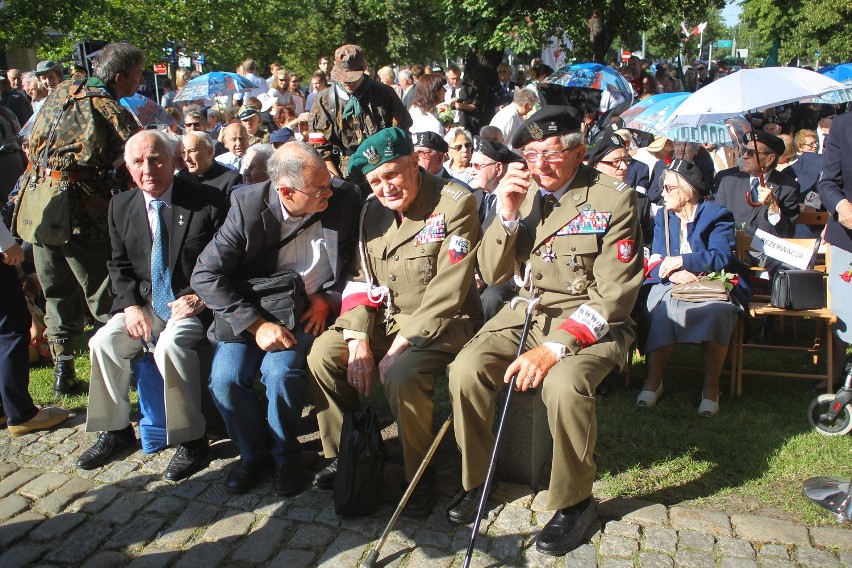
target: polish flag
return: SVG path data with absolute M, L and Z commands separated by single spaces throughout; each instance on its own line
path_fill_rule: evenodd
M 362 282 L 348 281 L 343 291 L 342 298 L 341 313 L 344 313 L 353 308 L 358 306 L 379 307 L 380 302 L 375 302 L 370 299 L 368 292 L 369 288 L 368 284 Z
M 694 35 L 699 35 L 703 32 L 707 25 L 707 22 L 703 22 L 694 28 L 693 31 Z

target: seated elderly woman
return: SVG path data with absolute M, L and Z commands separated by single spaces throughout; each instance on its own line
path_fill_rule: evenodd
M 469 185 L 471 181 L 473 169 L 471 166 L 473 140 L 470 132 L 462 127 L 455 127 L 450 129 L 444 138 L 449 147 L 448 159 L 444 166 L 451 176 L 460 180 Z
M 664 207 L 656 215 L 652 254 L 648 261 L 647 277 L 640 303 L 639 349 L 648 356 L 648 374 L 642 391 L 636 399 L 640 407 L 653 407 L 663 390 L 662 377 L 668 361 L 677 343 L 701 343 L 703 351 L 705 377 L 702 398 L 698 411 L 701 416 L 710 417 L 719 411 L 719 378 L 738 315 L 750 297 L 746 268 L 733 254 L 735 243 L 733 214 L 722 206 L 703 200 L 706 193 L 700 169 L 691 162 L 676 159 L 663 171 Z M 673 297 L 672 290 L 675 285 L 699 280 L 702 274 L 720 271 L 736 275 L 732 282 L 731 301 L 688 302 Z

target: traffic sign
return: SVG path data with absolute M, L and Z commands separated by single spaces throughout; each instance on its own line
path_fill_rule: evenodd
M 817 49 L 814 56 L 818 58 L 821 56 L 821 51 L 818 49 Z
M 157 75 L 167 75 L 167 67 L 166 63 L 158 63 L 154 65 L 154 70 Z
M 626 62 L 630 59 L 632 55 L 631 51 L 627 50 L 624 50 L 621 56 L 622 60 Z
M 720 48 L 731 48 L 733 43 L 734 42 L 730 39 L 726 39 L 728 40 L 717 40 L 715 44 L 715 47 Z

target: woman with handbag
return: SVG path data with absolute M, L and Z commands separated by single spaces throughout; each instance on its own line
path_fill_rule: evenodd
M 701 343 L 703 352 L 705 380 L 699 414 L 706 417 L 714 416 L 719 410 L 719 378 L 738 315 L 752 294 L 747 281 L 747 269 L 734 255 L 734 216 L 728 209 L 704 200 L 707 194 L 700 169 L 691 162 L 676 159 L 664 169 L 662 178 L 664 207 L 656 216 L 652 253 L 648 261 L 644 290 L 640 297 L 640 317 L 639 348 L 648 358 L 648 376 L 636 403 L 641 407 L 653 407 L 663 390 L 662 375 L 677 343 Z M 721 299 L 705 300 L 701 298 L 713 297 L 714 288 L 721 292 Z M 718 275 L 719 279 L 706 279 L 707 274 Z

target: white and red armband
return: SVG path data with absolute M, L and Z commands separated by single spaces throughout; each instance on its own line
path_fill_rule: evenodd
M 382 295 L 372 295 L 368 283 L 352 281 L 347 282 L 342 295 L 341 308 L 341 313 L 345 313 L 355 307 L 362 306 L 377 308 L 381 305 Z
M 576 310 L 559 328 L 575 336 L 580 347 L 583 348 L 593 344 L 605 336 L 609 330 L 609 325 L 605 318 L 595 310 L 586 304 L 582 304 Z

